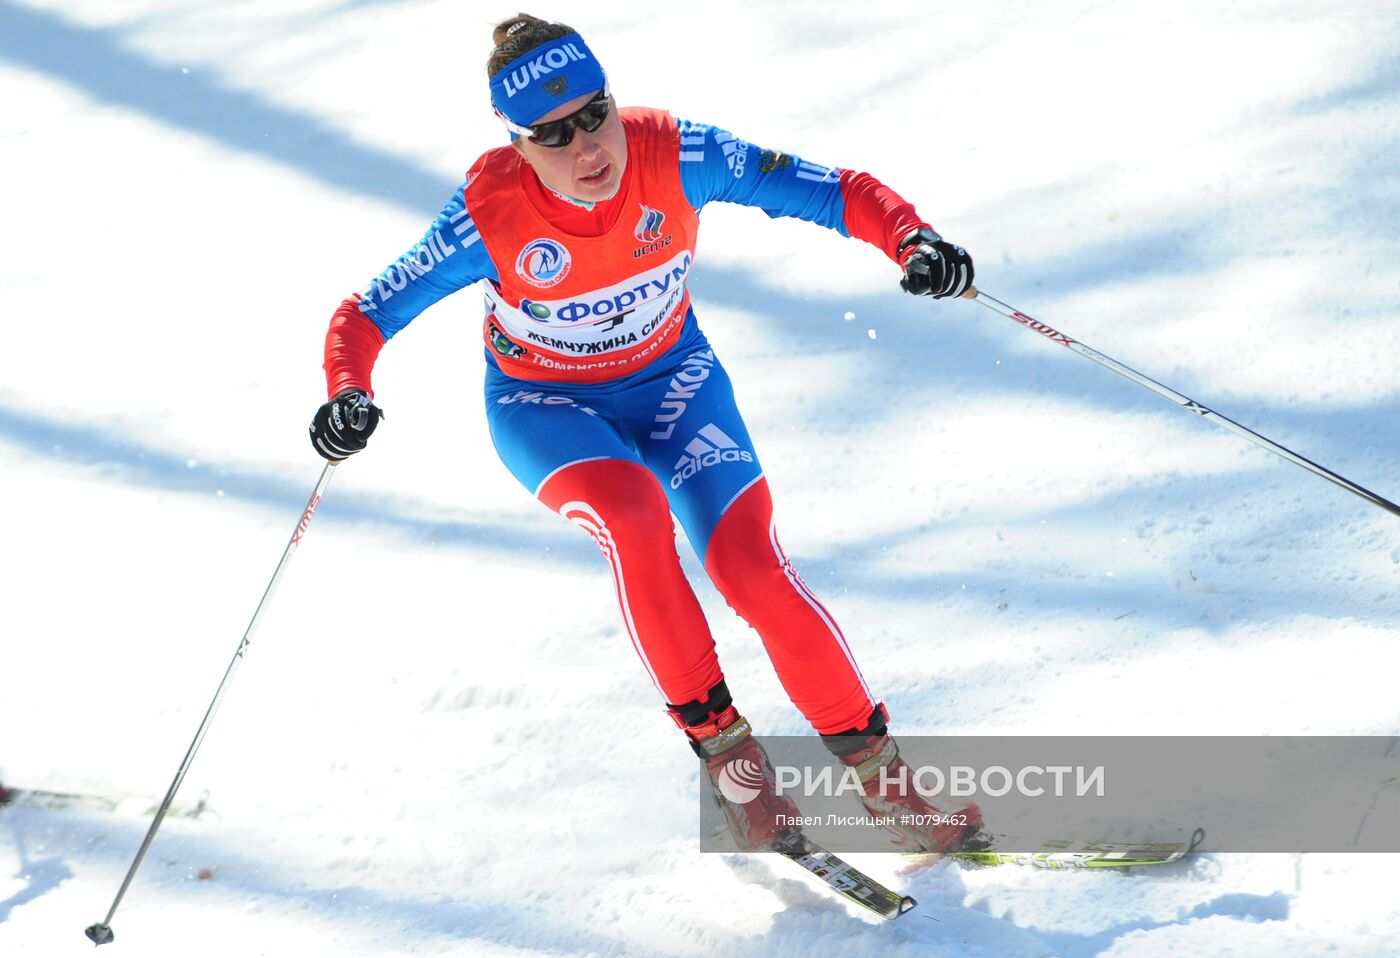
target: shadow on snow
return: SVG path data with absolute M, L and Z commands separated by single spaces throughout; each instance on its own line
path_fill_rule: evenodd
M 420 210 L 436 210 L 458 182 L 388 151 L 358 142 L 316 115 L 275 104 L 252 92 L 230 88 L 198 71 L 183 73 L 178 66 L 155 63 L 125 46 L 121 28 L 83 26 L 53 14 L 0 0 L 0 58 L 73 86 L 95 100 L 142 113 L 158 121 L 202 135 L 233 150 L 262 156 L 335 188 Z
M 836 355 L 860 368 L 850 385 L 817 384 L 823 405 L 839 412 L 852 431 L 890 402 L 936 410 L 945 397 L 1013 399 L 1034 406 L 1065 404 L 1139 413 L 1165 409 L 1161 399 L 1044 343 L 1034 350 L 1008 344 L 1029 334 L 969 304 L 937 304 L 889 293 L 815 300 L 778 291 L 751 272 L 699 267 L 692 284 L 703 321 L 704 301 L 762 314 L 765 336 L 777 337 L 790 355 Z M 0 58 L 77 87 L 89 96 L 201 134 L 229 148 L 261 155 L 334 187 L 395 204 L 430 219 L 453 182 L 388 151 L 360 144 L 319 117 L 145 58 L 126 46 L 122 29 L 84 26 L 48 13 L 0 0 Z M 1241 251 L 1231 239 L 1232 219 L 1265 216 L 1277 197 L 1260 193 L 1219 209 L 1192 207 L 1158 221 L 1142 221 L 1133 236 L 1084 245 L 1019 265 L 1004 294 L 1016 302 L 1048 286 L 1056 298 L 1106 284 L 1194 273 Z M 1123 361 L 1390 498 L 1397 493 L 1384 480 L 1400 471 L 1400 400 L 1390 399 L 1343 410 L 1294 404 L 1283 410 L 1196 394 L 1189 370 L 1179 382 L 1159 357 L 1118 356 Z M 304 501 L 300 484 L 232 465 L 191 470 L 172 452 L 109 440 L 96 430 L 8 410 L 0 422 L 0 435 L 35 455 L 95 466 L 110 465 L 115 480 L 197 494 L 224 494 L 281 510 Z M 378 498 L 337 496 L 323 510 L 332 519 L 385 524 L 406 535 L 474 549 L 506 549 L 583 560 L 567 533 L 480 520 L 437 522 L 419 518 Z M 1094 495 L 1076 504 L 1022 512 L 1019 522 L 1100 518 L 1106 512 L 1124 520 L 1153 511 L 1164 479 L 1156 476 L 1129 489 Z M 1222 504 L 1258 512 L 1260 533 L 1280 528 L 1284 514 L 1267 502 L 1251 503 L 1261 479 L 1248 463 L 1227 474 L 1171 482 Z M 1292 107 L 1295 115 L 1370 106 L 1394 97 L 1400 85 L 1394 61 L 1358 65 L 1362 80 Z M 847 580 L 878 596 L 906 598 L 981 578 L 989 590 L 997 584 L 996 573 L 970 570 L 888 575 L 846 569 Z M 1069 588 L 1057 580 L 1039 588 L 1038 602 L 1117 608 L 1124 584 L 1081 582 Z M 1289 515 L 1319 529 L 1372 508 L 1332 489 L 1327 504 Z M 927 534 L 927 517 L 913 516 L 903 533 L 878 535 L 844 549 L 857 556 Z M 1131 587 L 1131 604 L 1168 608 L 1180 597 L 1167 583 L 1141 581 Z M 1358 189 L 1374 199 L 1389 169 L 1364 163 L 1349 171 Z M 1299 473 L 1289 482 L 1261 480 L 1284 494 L 1321 481 Z M 723 356 L 743 331 L 720 328 L 717 347 Z M 1372 208 L 1353 228 L 1371 231 L 1386 213 Z M 1354 221 L 1326 208 L 1318 213 L 1343 232 Z M 1291 611 L 1316 610 L 1315 599 L 1289 597 Z M 878 347 L 862 335 L 868 321 L 881 329 Z M 838 318 L 849 308 L 862 315 L 861 329 Z M 1025 308 L 1054 326 L 1061 322 L 1028 301 Z M 940 522 L 947 529 L 978 520 L 969 517 Z M 343 10 L 386 0 L 345 0 Z M 752 417 L 761 433 L 767 412 Z M 1083 183 L 1066 182 L 1061 189 L 1080 190 Z

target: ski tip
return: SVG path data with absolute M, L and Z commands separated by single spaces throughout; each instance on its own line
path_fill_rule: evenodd
M 898 910 L 893 917 L 898 917 L 913 909 L 917 904 L 917 900 L 908 896 L 904 896 L 901 900 Z
M 102 923 L 96 923 L 85 929 L 86 936 L 93 941 L 95 945 L 100 945 L 112 942 L 114 939 L 114 933 L 109 925 Z

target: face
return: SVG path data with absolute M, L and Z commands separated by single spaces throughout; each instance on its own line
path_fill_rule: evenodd
M 618 191 L 627 160 L 627 147 L 624 129 L 615 102 L 606 119 L 593 133 L 574 126 L 572 142 L 562 147 L 543 147 L 522 136 L 514 140 L 513 145 L 531 166 L 544 184 L 558 193 L 587 202 L 597 202 L 611 198 Z M 594 91 L 564 103 L 538 120 L 537 124 L 559 119 L 582 108 L 598 91 Z

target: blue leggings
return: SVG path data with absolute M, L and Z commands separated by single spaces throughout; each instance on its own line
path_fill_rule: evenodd
M 485 392 L 491 438 L 503 463 L 537 498 L 547 479 L 573 463 L 614 458 L 642 464 L 656 477 L 702 564 L 713 529 L 728 507 L 763 474 L 737 405 L 729 378 L 691 313 L 676 345 L 633 375 L 599 384 L 533 383 L 505 375 L 488 356 Z

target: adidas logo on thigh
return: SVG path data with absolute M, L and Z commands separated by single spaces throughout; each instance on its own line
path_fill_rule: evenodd
M 705 468 L 727 462 L 754 462 L 752 452 L 740 449 L 737 443 L 712 422 L 699 429 L 696 436 L 685 447 L 685 454 L 678 459 L 674 467 L 676 471 L 670 480 L 670 488 L 677 489 L 687 480 Z

